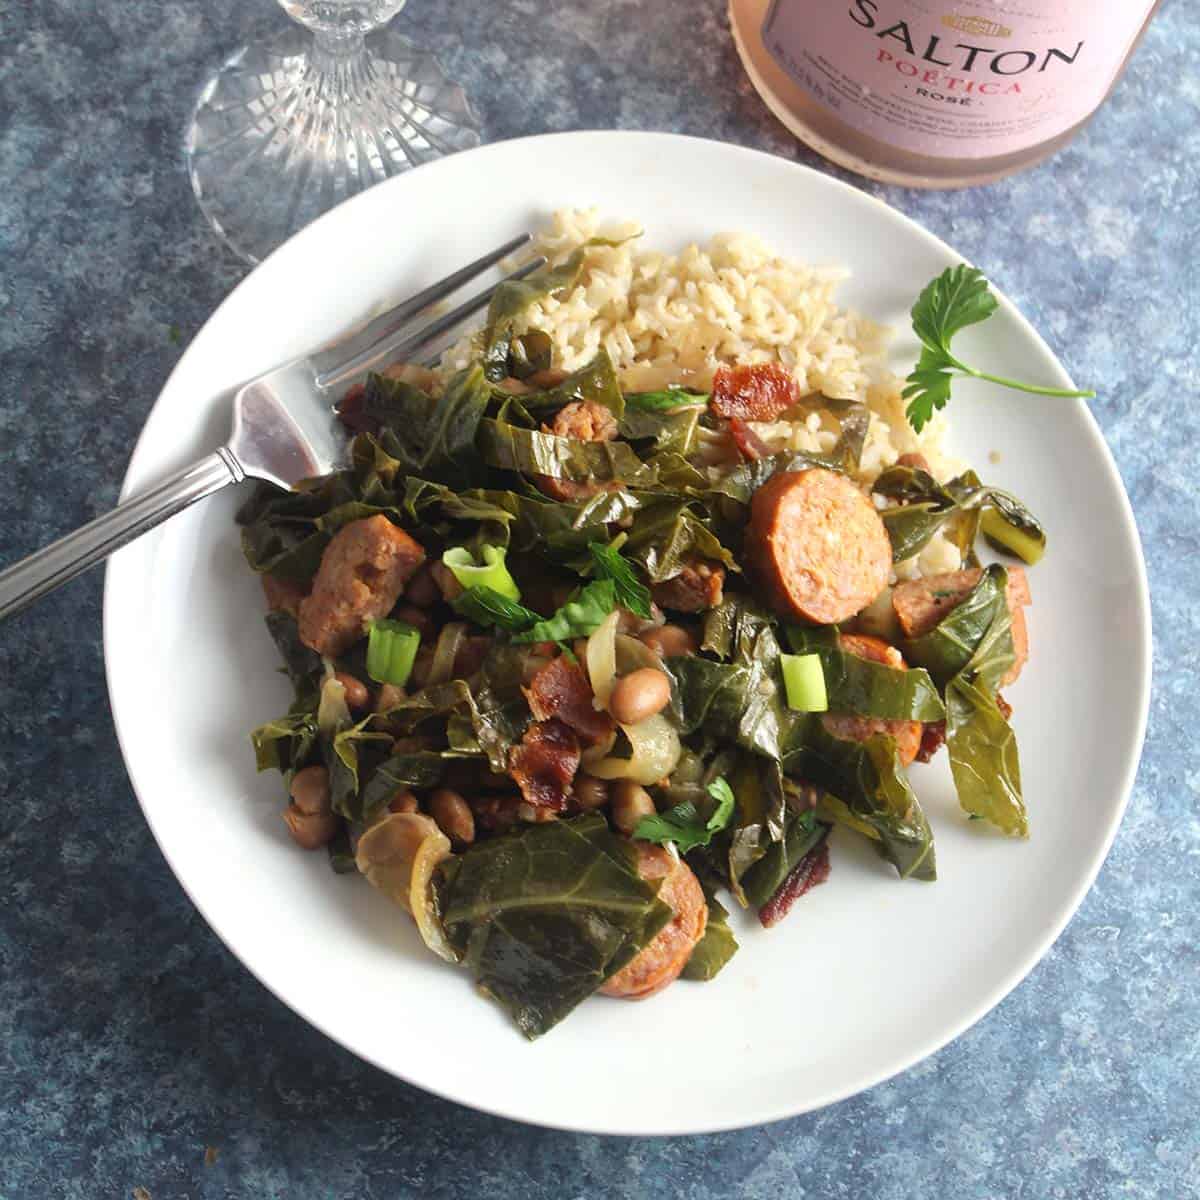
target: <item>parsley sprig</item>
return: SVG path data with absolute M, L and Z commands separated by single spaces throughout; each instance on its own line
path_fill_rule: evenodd
M 661 844 L 673 841 L 682 855 L 698 847 L 708 845 L 715 834 L 728 826 L 733 817 L 735 808 L 735 796 L 728 782 L 722 777 L 718 777 L 707 786 L 708 795 L 715 801 L 715 808 L 706 820 L 691 801 L 684 801 L 663 813 L 641 817 L 634 831 L 633 838 Z
M 913 328 L 923 347 L 918 363 L 908 377 L 902 394 L 907 403 L 906 414 L 911 427 L 919 433 L 937 410 L 943 409 L 949 399 L 953 379 L 963 375 L 989 381 L 1033 394 L 1058 397 L 1095 397 L 1092 390 L 1079 391 L 1034 385 L 994 375 L 969 366 L 953 355 L 950 348 L 951 340 L 960 330 L 989 318 L 997 307 L 997 301 L 981 271 L 963 263 L 945 271 L 927 285 L 911 310 Z

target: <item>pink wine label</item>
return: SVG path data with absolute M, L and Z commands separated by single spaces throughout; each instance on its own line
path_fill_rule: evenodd
M 762 28 L 763 41 L 772 57 L 812 98 L 849 125 L 874 138 L 904 150 L 944 158 L 981 158 L 1016 152 L 1048 140 L 1086 118 L 1100 104 L 1121 67 L 1152 6 L 1152 0 L 980 0 L 967 6 L 944 0 L 773 0 Z

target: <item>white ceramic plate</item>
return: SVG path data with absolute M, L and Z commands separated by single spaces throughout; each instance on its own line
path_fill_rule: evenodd
M 766 1122 L 845 1098 L 914 1064 L 974 1023 L 1029 972 L 1073 913 L 1100 866 L 1123 811 L 1142 741 L 1148 699 L 1149 617 L 1143 562 L 1130 507 L 1100 433 L 1084 405 L 956 385 L 953 448 L 1029 503 L 1049 527 L 1050 553 L 1032 573 L 1031 662 L 1012 691 L 1032 837 L 1012 843 L 959 815 L 944 768 L 923 770 L 916 781 L 937 836 L 937 884 L 901 883 L 861 840 L 835 835 L 832 876 L 771 933 L 737 919 L 741 953 L 714 983 L 677 985 L 645 1004 L 592 999 L 538 1043 L 526 1043 L 498 1008 L 476 996 L 466 975 L 428 954 L 407 920 L 362 881 L 332 875 L 323 855 L 298 853 L 285 836 L 279 776 L 256 776 L 246 731 L 285 708 L 290 698 L 261 619 L 261 590 L 240 556 L 232 493 L 205 503 L 118 553 L 108 568 L 104 640 L 112 707 L 129 772 L 157 841 L 189 896 L 234 953 L 282 1000 L 339 1043 L 398 1077 L 465 1104 L 534 1123 L 608 1133 L 686 1133 Z M 210 396 L 343 330 L 379 303 L 405 295 L 568 204 L 641 219 L 649 242 L 673 248 L 722 230 L 753 230 L 798 259 L 851 267 L 844 300 L 903 331 L 916 290 L 957 258 L 948 247 L 879 201 L 819 173 L 739 147 L 663 135 L 583 132 L 503 143 L 453 157 L 371 190 L 310 226 L 258 268 L 223 304 L 189 347 L 148 420 L 124 483 L 127 495 L 219 444 L 228 409 Z M 1069 384 L 1049 349 L 1005 300 L 996 318 L 961 338 L 969 362 L 1050 384 Z M 681 1029 L 695 1031 L 704 1053 L 679 1053 Z M 916 353 L 902 337 L 901 361 Z

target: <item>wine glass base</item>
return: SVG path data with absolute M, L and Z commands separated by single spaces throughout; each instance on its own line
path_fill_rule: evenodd
M 370 34 L 356 50 L 332 51 L 299 29 L 289 29 L 239 49 L 203 87 L 187 132 L 185 148 L 190 178 L 198 203 L 217 233 L 243 258 L 255 264 L 302 227 L 342 201 L 383 180 L 438 157 L 480 144 L 479 126 L 462 89 L 447 79 L 433 55 L 413 47 L 406 39 L 386 29 Z

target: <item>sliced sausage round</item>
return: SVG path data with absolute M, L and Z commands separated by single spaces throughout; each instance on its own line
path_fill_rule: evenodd
M 707 906 L 702 889 L 690 868 L 664 848 L 640 842 L 633 842 L 638 858 L 637 868 L 640 876 L 650 882 L 661 880 L 657 897 L 674 910 L 674 916 L 637 955 L 601 987 L 602 994 L 627 999 L 644 999 L 666 987 L 678 977 L 703 934 L 707 923 Z
M 922 745 L 924 728 L 921 722 L 867 717 L 851 714 L 830 714 L 822 716 L 823 727 L 833 736 L 848 740 L 863 741 L 880 732 L 893 736 L 901 763 L 907 766 L 917 757 Z M 907 664 L 898 650 L 881 639 L 864 635 L 842 635 L 840 644 L 844 652 L 897 669 L 904 669 Z
M 866 607 L 888 584 L 891 565 L 891 546 L 885 527 L 869 498 L 846 477 L 820 467 L 798 472 L 778 472 L 754 493 L 746 539 L 747 556 L 757 573 L 771 605 L 784 616 L 820 625 L 845 621 Z

